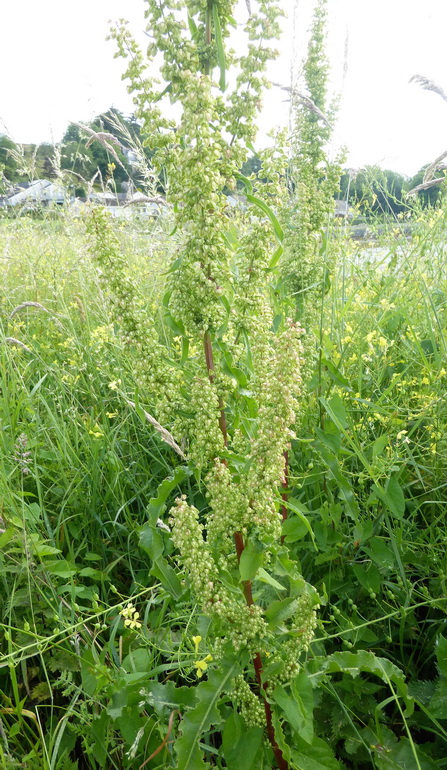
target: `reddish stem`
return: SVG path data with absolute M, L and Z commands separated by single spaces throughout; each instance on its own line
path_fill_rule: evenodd
M 168 730 L 166 735 L 162 742 L 154 752 L 140 765 L 139 770 L 143 770 L 146 765 L 161 752 L 164 747 L 168 744 L 170 735 L 172 730 L 174 718 L 176 714 L 181 718 L 181 714 L 179 710 L 173 710 L 170 715 L 168 726 Z
M 289 766 L 283 755 L 281 750 L 276 741 L 273 723 L 271 706 L 267 699 L 266 694 L 268 686 L 267 682 L 262 683 L 262 661 L 260 653 L 258 652 L 254 654 L 253 663 L 256 679 L 263 702 L 265 711 L 268 737 L 271 744 L 277 765 L 279 770 L 289 770 Z M 211 383 L 214 381 L 215 369 L 212 346 L 212 340 L 209 331 L 206 331 L 204 335 L 204 350 L 207 369 L 209 378 Z M 226 448 L 228 445 L 228 439 L 226 419 L 223 401 L 219 397 L 219 402 L 220 414 L 219 423 Z M 245 547 L 243 536 L 241 532 L 234 532 L 234 538 L 238 562 L 239 562 L 243 551 Z M 251 580 L 243 581 L 243 589 L 246 602 L 249 607 L 253 605 L 252 585 Z M 288 459 L 286 455 L 285 478 L 282 487 L 287 488 Z M 287 517 L 287 513 L 283 513 L 283 518 Z M 286 499 L 284 491 L 282 500 Z
M 274 730 L 271 706 L 266 697 L 268 686 L 268 682 L 262 682 L 262 661 L 260 653 L 258 652 L 254 654 L 253 663 L 256 679 L 263 702 L 266 719 L 268 737 L 273 750 L 274 754 L 279 770 L 289 770 L 289 766 L 283 755 L 281 750 L 276 741 Z M 245 547 L 242 532 L 234 532 L 234 538 L 238 562 L 239 562 L 243 551 Z M 243 590 L 247 605 L 253 606 L 252 585 L 251 580 L 243 581 Z

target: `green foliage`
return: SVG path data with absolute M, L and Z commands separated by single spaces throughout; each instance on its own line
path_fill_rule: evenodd
M 139 78 L 144 64 L 125 29 L 117 30 L 118 43 L 132 53 L 128 73 L 135 88 L 143 131 L 154 151 L 154 164 L 165 172 L 173 214 L 152 223 L 113 224 L 101 209 L 90 215 L 87 235 L 80 219 L 1 221 L 0 250 L 5 255 L 4 292 L 0 299 L 1 348 L 0 435 L 0 765 L 53 770 L 103 770 L 142 767 L 238 770 L 428 769 L 442 767 L 446 757 L 447 681 L 445 524 L 447 291 L 445 276 L 446 211 L 415 212 L 411 241 L 385 227 L 375 249 L 329 233 L 319 249 L 340 257 L 319 295 L 319 315 L 308 313 L 319 356 L 302 359 L 300 312 L 283 285 L 283 251 L 293 230 L 287 224 L 286 154 L 280 141 L 259 156 L 258 175 L 238 173 L 253 134 L 260 70 L 270 55 L 261 40 L 267 19 L 275 30 L 276 10 L 265 3 L 247 30 L 257 41 L 242 67 L 249 97 L 248 122 L 241 119 L 240 82 L 232 94 L 228 49 L 232 10 L 229 4 L 188 3 L 189 24 L 165 28 L 154 0 L 148 15 L 166 59 L 161 86 Z M 307 73 L 320 109 L 326 74 L 315 72 L 323 31 L 319 5 Z M 228 210 L 225 195 L 238 179 L 246 187 L 250 207 L 246 213 Z M 164 98 L 178 101 L 176 126 L 157 107 Z M 65 141 L 79 144 L 83 131 L 72 126 Z M 184 77 L 174 57 L 180 50 L 191 74 Z M 111 133 L 114 122 L 94 125 Z
M 233 677 L 238 673 L 236 661 L 229 662 L 222 660 L 218 671 L 211 671 L 207 681 L 200 683 L 196 689 L 197 705 L 186 713 L 181 725 L 181 737 L 176 741 L 175 746 L 178 766 L 190 770 L 204 770 L 208 764 L 204 762 L 202 758 L 203 753 L 198 746 L 203 735 L 209 731 L 212 725 L 221 725 L 222 718 L 217 706 L 222 694 L 229 689 Z
M 422 208 L 434 208 L 441 203 L 444 193 L 443 185 L 439 183 L 429 187 L 428 189 L 418 191 L 417 196 Z M 411 190 L 417 187 L 423 183 L 426 170 L 429 166 L 425 165 L 407 183 L 407 189 Z M 441 176 L 437 171 L 436 176 L 437 177 Z
M 15 143 L 7 136 L 3 134 L 0 134 L 0 183 L 1 186 L 0 191 L 5 186 L 5 182 L 8 184 L 17 182 L 20 178 L 17 161 L 14 156 L 14 152 L 13 151 L 17 149 Z
M 340 180 L 340 190 L 339 197 L 347 201 L 358 210 L 361 215 L 368 218 L 381 217 L 394 217 L 401 213 L 409 211 L 405 193 L 414 186 L 413 180 L 407 181 L 404 176 L 390 170 L 384 170 L 376 166 L 370 166 L 355 173 L 350 171 L 342 174 Z
M 326 0 L 319 0 L 315 7 L 307 54 L 303 70 L 303 85 L 296 91 L 292 91 L 292 101 L 295 123 L 292 136 L 292 155 L 288 172 L 288 182 L 290 193 L 290 201 L 285 215 L 287 223 L 284 258 L 282 268 L 288 290 L 294 295 L 301 316 L 308 322 L 308 313 L 315 308 L 319 298 L 327 289 L 327 282 L 333 258 L 327 251 L 327 240 L 324 235 L 334 211 L 334 198 L 338 188 L 341 169 L 339 165 L 340 157 L 334 162 L 329 162 L 327 147 L 332 131 L 335 114 L 335 104 L 329 105 L 327 98 L 327 84 L 329 69 L 325 48 L 326 26 Z M 303 89 L 311 100 L 304 103 L 300 95 Z

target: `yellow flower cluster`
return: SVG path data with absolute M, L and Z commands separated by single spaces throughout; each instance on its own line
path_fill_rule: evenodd
M 124 618 L 124 625 L 132 630 L 136 630 L 141 628 L 143 626 L 139 620 L 140 615 L 139 613 L 132 604 L 128 604 L 127 606 L 120 611 L 120 615 Z
M 214 659 L 212 657 L 209 653 L 205 658 L 201 660 L 195 661 L 194 665 L 196 669 L 196 674 L 198 678 L 201 678 L 208 668 L 208 662 L 210 662 Z

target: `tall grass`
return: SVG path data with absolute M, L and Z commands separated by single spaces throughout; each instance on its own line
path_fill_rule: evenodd
M 144 695 L 148 679 L 157 675 L 194 678 L 194 650 L 189 631 L 191 617 L 181 601 L 174 605 L 149 569 L 145 546 L 146 505 L 169 474 L 174 479 L 166 494 L 176 495 L 176 459 L 154 430 L 122 399 L 121 392 L 133 395 L 132 352 L 123 345 L 108 315 L 108 305 L 86 251 L 82 226 L 69 220 L 42 222 L 22 219 L 20 229 L 1 221 L 0 236 L 5 291 L 2 297 L 1 474 L 1 704 L 0 754 L 4 767 L 69 768 L 137 767 L 163 744 L 167 706 L 157 700 L 157 689 Z M 347 767 L 441 767 L 446 765 L 445 683 L 447 566 L 445 557 L 446 424 L 446 341 L 445 212 L 440 209 L 419 222 L 412 240 L 391 238 L 378 255 L 346 241 L 344 251 L 322 303 L 319 326 L 313 330 L 321 348 L 303 408 L 302 429 L 293 446 L 289 485 L 292 503 L 309 524 L 293 518 L 284 535 L 301 559 L 304 576 L 327 598 L 313 652 L 367 649 L 397 665 L 406 676 L 417 710 L 403 714 L 399 701 L 381 683 L 364 677 L 355 686 L 347 673 L 327 680 L 316 704 L 315 726 Z M 159 313 L 166 263 L 162 234 L 156 224 L 150 242 L 154 261 L 143 259 L 150 238 L 135 225 L 127 224 L 119 231 L 122 247 L 129 257 L 129 271 L 139 271 L 148 288 L 148 312 Z M 140 613 L 141 627 L 127 630 L 120 612 L 130 599 Z M 164 765 L 168 742 L 152 761 L 154 767 Z M 4 341 L 7 336 L 23 341 L 31 353 Z M 135 704 L 140 700 L 146 704 L 140 714 Z

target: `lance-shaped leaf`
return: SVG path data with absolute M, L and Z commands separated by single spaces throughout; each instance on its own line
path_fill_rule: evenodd
M 266 214 L 270 221 L 274 230 L 276 237 L 281 244 L 284 238 L 284 233 L 282 228 L 278 221 L 276 216 L 271 207 L 267 205 L 264 201 L 257 197 L 251 194 L 247 194 L 247 199 L 249 202 L 257 207 Z
M 218 708 L 219 701 L 223 693 L 230 688 L 232 678 L 238 674 L 239 667 L 236 661 L 223 661 L 218 670 L 210 670 L 208 680 L 200 683 L 196 689 L 198 700 L 197 705 L 185 714 L 181 723 L 182 736 L 174 743 L 177 754 L 177 767 L 183 770 L 205 770 L 209 765 L 203 761 L 203 752 L 200 748 L 199 742 L 212 725 L 218 725 L 221 721 L 221 715 Z
M 220 71 L 219 85 L 221 90 L 225 92 L 226 84 L 226 69 L 225 54 L 218 8 L 218 3 L 213 3 L 212 9 L 214 28 L 217 58 Z

